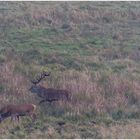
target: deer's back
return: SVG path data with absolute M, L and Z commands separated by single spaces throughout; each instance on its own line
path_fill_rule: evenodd
M 24 104 L 16 105 L 10 104 L 12 105 L 8 105 L 4 107 L 3 107 L 2 111 L 3 109 L 3 113 L 9 112 L 14 113 L 18 113 L 16 112 L 20 113 L 25 112 L 30 112 L 34 110 L 35 109 L 35 105 L 31 104 Z

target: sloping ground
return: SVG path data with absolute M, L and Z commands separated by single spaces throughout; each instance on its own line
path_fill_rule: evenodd
M 139 24 L 140 16 L 140 2 L 0 2 L 0 90 L 0 107 L 9 103 L 24 103 L 31 102 L 37 104 L 40 100 L 35 94 L 31 94 L 28 89 L 32 86 L 30 80 L 37 74 L 43 70 L 47 71 L 51 71 L 51 76 L 44 80 L 41 84 L 46 87 L 69 89 L 72 95 L 72 103 L 67 103 L 61 102 L 52 104 L 51 106 L 45 103 L 38 107 L 37 111 L 38 117 L 37 121 L 33 123 L 26 117 L 18 124 L 14 124 L 7 120 L 0 124 L 0 138 L 139 138 L 139 130 L 138 128 L 140 116 L 139 106 L 140 106 L 140 47 L 139 43 L 140 33 L 140 28 Z M 58 122 L 63 120 L 66 124 L 61 128 L 58 124 Z M 96 125 L 91 124 L 94 119 Z

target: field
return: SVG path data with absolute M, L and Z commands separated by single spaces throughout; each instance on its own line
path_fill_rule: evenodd
M 21 117 L 20 122 L 15 121 L 11 122 L 10 119 L 4 120 L 0 125 L 0 138 L 52 138 L 56 139 L 63 138 L 109 138 L 140 138 L 140 109 L 140 45 L 140 2 L 99 2 L 94 2 L 0 2 L 0 108 L 7 104 L 33 103 L 37 105 L 37 118 L 34 123 L 27 117 Z M 50 76 L 43 80 L 40 84 L 47 88 L 67 89 L 71 92 L 72 98 L 71 102 L 65 102 L 61 101 L 50 104 L 46 103 L 38 105 L 40 99 L 37 95 L 30 92 L 29 89 L 32 86 L 31 81 L 36 75 L 42 71 L 51 72 Z M 59 125 L 62 120 L 65 124 L 63 126 Z

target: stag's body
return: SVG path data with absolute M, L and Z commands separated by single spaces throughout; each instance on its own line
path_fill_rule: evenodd
M 29 90 L 32 92 L 37 93 L 38 96 L 44 99 L 39 102 L 41 103 L 47 101 L 51 103 L 51 102 L 60 100 L 69 101 L 70 99 L 70 92 L 67 90 L 59 89 L 49 88 L 45 88 L 41 86 L 34 86 Z
M 60 89 L 47 88 L 47 89 L 44 90 L 46 91 L 38 93 L 37 95 L 42 98 L 44 99 L 39 103 L 41 103 L 47 101 L 49 102 L 61 100 L 69 101 L 70 100 L 70 96 L 69 91 Z
M 8 105 L 4 107 L 0 110 L 0 121 L 4 120 L 5 118 L 12 117 L 17 117 L 19 120 L 19 116 L 30 116 L 32 119 L 33 121 L 36 117 L 35 113 L 36 107 L 36 105 L 32 104 L 25 104 L 15 105 L 11 104 L 9 105 Z

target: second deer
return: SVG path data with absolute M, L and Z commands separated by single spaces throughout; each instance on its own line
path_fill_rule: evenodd
M 4 106 L 0 111 L 0 122 L 1 122 L 7 118 L 9 117 L 13 118 L 15 117 L 19 119 L 20 116 L 28 116 L 34 121 L 36 118 L 36 112 L 35 114 L 36 109 L 36 105 L 32 104 L 22 104 L 18 105 L 11 104 Z

